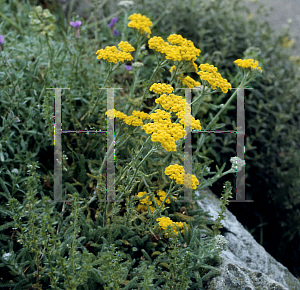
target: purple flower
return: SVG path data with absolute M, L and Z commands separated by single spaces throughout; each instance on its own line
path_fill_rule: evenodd
M 76 38 L 80 37 L 79 36 L 79 26 L 81 25 L 81 21 L 77 21 L 75 22 L 70 22 L 70 24 L 71 26 L 76 28 Z
M 4 40 L 4 36 L 2 35 L 0 35 L 0 46 L 3 44 Z
M 75 22 L 70 22 L 70 25 L 73 27 L 77 28 L 81 25 L 81 21 L 77 21 Z
M 117 36 L 121 36 L 120 35 L 116 29 L 115 28 L 113 34 Z
M 112 19 L 108 26 L 108 27 L 112 28 L 110 27 L 113 27 L 114 24 L 118 21 L 118 17 L 116 17 Z
M 125 65 L 126 70 L 128 71 L 132 70 L 132 69 L 131 65 Z

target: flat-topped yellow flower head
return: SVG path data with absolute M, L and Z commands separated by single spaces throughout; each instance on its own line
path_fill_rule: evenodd
M 150 28 L 153 24 L 150 19 L 145 16 L 140 14 L 141 13 L 135 13 L 128 17 L 129 20 L 132 20 L 128 23 L 128 27 L 134 28 L 138 30 L 142 35 L 146 32 L 149 35 L 146 37 L 150 38 L 151 31 Z
M 243 68 L 247 68 L 254 69 L 260 72 L 262 72 L 262 71 L 261 67 L 257 66 L 259 65 L 258 61 L 251 59 L 247 59 L 241 60 L 243 59 L 238 59 L 233 62 L 238 66 Z
M 127 52 L 121 51 L 118 50 L 117 47 L 113 46 L 108 46 L 104 48 L 106 49 L 101 49 L 96 52 L 97 55 L 98 53 L 97 59 L 102 59 L 107 61 L 113 63 L 123 62 L 132 60 L 133 58 L 131 54 Z M 124 49 L 126 44 L 125 45 L 120 44 L 122 45 Z M 128 50 L 128 48 L 130 47 L 126 46 Z
M 158 94 L 168 93 L 169 94 L 173 92 L 174 90 L 172 86 L 167 84 L 155 83 L 149 88 L 149 90 L 154 92 Z
M 131 52 L 135 51 L 135 48 L 132 46 L 126 41 L 121 41 L 118 46 L 121 51 L 126 52 Z

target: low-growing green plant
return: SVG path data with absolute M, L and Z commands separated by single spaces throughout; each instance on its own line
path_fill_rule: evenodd
M 132 66 L 133 80 L 126 83 L 124 96 L 116 95 L 116 103 L 120 110 L 107 111 L 104 90 L 94 95 L 79 118 L 74 115 L 73 99 L 65 100 L 63 112 L 72 117 L 66 126 L 80 121 L 93 119 L 95 113 L 101 115 L 98 124 L 104 130 L 105 113 L 111 118 L 116 117 L 116 141 L 115 146 L 117 158 L 116 199 L 126 201 L 122 203 L 98 202 L 106 199 L 106 183 L 103 177 L 107 157 L 103 149 L 104 140 L 91 142 L 86 136 L 76 136 L 77 146 L 84 144 L 90 170 L 92 174 L 87 174 L 83 155 L 72 150 L 72 166 L 64 157 L 64 166 L 69 174 L 68 179 L 76 183 L 63 182 L 63 191 L 69 200 L 60 205 L 53 202 L 53 192 L 48 193 L 41 189 L 40 178 L 36 171 L 40 163 L 32 161 L 46 142 L 52 142 L 51 106 L 50 93 L 45 97 L 46 102 L 41 110 L 48 126 L 48 135 L 44 132 L 39 135 L 40 122 L 34 122 L 36 112 L 35 97 L 29 97 L 32 103 L 26 115 L 32 118 L 26 125 L 36 127 L 26 131 L 37 143 L 22 140 L 23 132 L 17 127 L 11 114 L 3 117 L 3 163 L 7 166 L 11 156 L 18 150 L 20 163 L 26 160 L 31 176 L 26 181 L 26 187 L 22 195 L 16 191 L 15 183 L 21 183 L 21 172 L 6 168 L 14 185 L 0 178 L 3 194 L 8 206 L 2 205 L 1 211 L 8 223 L 1 225 L 1 231 L 12 228 L 16 244 L 9 242 L 1 244 L 2 252 L 1 267 L 11 275 L 1 286 L 17 289 L 28 287 L 39 289 L 105 289 L 170 289 L 203 288 L 203 282 L 220 272 L 216 267 L 221 260 L 219 255 L 226 243 L 216 232 L 221 227 L 222 211 L 213 231 L 206 226 L 215 223 L 207 221 L 208 216 L 195 201 L 190 203 L 183 200 L 184 186 L 194 189 L 202 189 L 210 185 L 223 176 L 236 172 L 235 166 L 223 173 L 224 166 L 216 172 L 209 172 L 206 162 L 197 166 L 199 170 L 192 176 L 185 174 L 183 145 L 186 132 L 184 128 L 186 116 L 191 114 L 189 107 L 179 91 L 176 96 L 172 85 L 193 88 L 200 83 L 182 74 L 192 71 L 198 72 L 203 87 L 192 103 L 199 107 L 206 97 L 219 92 L 227 93 L 231 84 L 219 74 L 216 67 L 205 64 L 195 64 L 200 51 L 191 42 L 177 34 L 171 34 L 167 39 L 171 44 L 156 36 L 150 38 L 152 21 L 144 15 L 134 13 L 128 17 L 128 41 L 121 41 L 117 46 L 107 46 L 96 51 L 101 62 L 98 70 L 104 72 L 102 87 L 110 86 L 126 61 L 133 60 L 131 52 L 136 51 Z M 46 44 L 50 58 L 46 72 L 36 62 L 31 79 L 37 78 L 41 82 L 38 103 L 38 109 L 44 89 L 51 84 L 57 87 L 68 80 L 71 89 L 91 79 L 80 60 L 84 47 L 89 46 L 80 29 L 85 27 L 84 20 L 72 19 L 77 34 L 69 37 L 72 44 L 56 46 L 51 39 L 39 37 L 40 45 Z M 250 59 L 235 61 L 239 69 L 240 87 L 244 86 L 261 72 L 257 62 Z M 2 63 L 8 76 L 7 84 L 19 85 L 17 93 L 22 92 L 25 85 L 30 83 L 30 79 L 24 79 L 9 67 L 8 56 L 4 49 L 1 53 Z M 147 42 L 155 57 L 146 59 L 156 66 L 148 78 L 140 79 L 152 70 L 142 68 L 144 54 L 142 48 Z M 213 130 L 217 128 L 216 122 L 221 114 L 236 96 L 236 90 L 205 129 Z M 155 94 L 156 106 L 147 113 L 140 110 L 147 107 L 144 103 L 151 91 Z M 11 147 L 18 141 L 9 139 L 9 127 L 15 127 L 21 136 L 21 146 Z M 171 70 L 171 79 L 169 83 L 158 83 L 158 77 L 165 67 Z M 71 69 L 73 75 L 62 79 L 58 86 L 55 75 L 60 70 L 67 72 Z M 230 185 L 226 183 L 222 210 L 229 200 Z M 201 130 L 201 122 L 191 116 L 191 128 Z M 174 200 L 182 200 L 183 206 L 188 209 L 188 215 L 180 213 L 180 205 Z M 33 156 L 21 157 L 26 148 L 31 149 L 34 143 Z M 67 59 L 71 67 L 64 71 L 62 67 L 63 59 Z M 79 184 L 84 188 L 79 192 L 75 187 Z M 204 179 L 207 174 L 215 174 L 212 178 Z M 18 115 L 23 113 L 18 103 Z M 86 185 L 94 189 L 88 193 Z M 3 99 L 7 98 L 8 91 L 7 87 Z M 80 96 L 81 101 L 86 101 L 86 97 Z M 49 180 L 43 184 L 49 188 Z M 21 95 L 20 102 L 27 99 Z M 69 38 L 63 35 L 62 42 Z M 59 51 L 62 55 L 62 59 L 58 59 Z M 97 164 L 96 170 L 91 163 Z M 7 42 L 5 49 L 10 49 Z M 19 117 L 24 120 L 25 114 Z M 11 192 L 6 185 L 12 187 Z

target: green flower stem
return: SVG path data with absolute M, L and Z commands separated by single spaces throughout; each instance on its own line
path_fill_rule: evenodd
M 171 87 L 173 83 L 176 79 L 177 75 L 177 71 L 180 67 L 180 64 L 179 66 L 175 68 L 175 72 L 172 77 L 170 81 L 170 82 Z M 153 110 L 152 108 L 152 111 L 148 114 L 150 115 L 152 113 L 157 109 L 158 109 L 159 105 L 158 103 Z M 149 84 L 148 89 L 150 86 Z M 153 73 L 152 77 L 154 75 Z
M 111 67 L 111 63 L 109 63 L 109 71 L 103 85 L 104 88 L 107 83 L 109 79 L 112 74 L 113 71 L 117 68 L 119 67 L 117 66 L 121 64 L 119 62 L 112 70 Z M 91 113 L 89 113 L 89 111 L 82 117 L 81 117 L 80 121 L 84 120 L 84 119 L 87 115 L 87 114 L 91 115 L 93 113 L 97 103 L 98 103 L 99 99 L 102 95 L 102 91 L 104 90 L 101 90 L 100 95 L 98 98 L 96 102 L 94 102 L 94 105 Z
M 67 33 L 68 33 L 70 26 L 70 24 L 69 24 L 71 20 L 71 14 L 73 10 L 73 5 L 74 7 L 75 0 L 71 0 L 71 2 L 69 8 L 68 15 L 68 19 L 67 23 L 68 23 L 67 29 Z
M 221 177 L 222 177 L 228 174 L 232 173 L 236 173 L 237 172 L 236 169 L 232 168 L 231 169 L 227 170 L 229 171 L 223 172 Z
M 136 62 L 138 57 L 140 53 L 141 48 L 143 41 L 143 37 L 144 39 L 143 35 L 142 37 L 138 34 L 136 34 L 137 40 L 138 41 L 136 53 L 134 58 L 134 62 Z M 135 33 L 137 33 L 136 31 Z
M 184 187 L 180 187 L 179 189 L 171 193 L 173 194 L 173 195 L 177 193 L 183 193 L 184 189 Z M 172 190 L 176 187 L 177 183 L 173 188 Z
M 138 70 L 134 76 L 134 82 L 131 88 L 130 92 L 130 96 L 128 98 L 128 102 L 127 102 L 125 107 L 124 112 L 127 116 L 128 112 L 127 109 L 128 111 L 131 101 L 132 103 L 133 97 L 133 95 L 138 81 L 139 77 L 140 70 L 138 68 Z M 137 59 L 137 58 L 140 53 L 141 46 L 140 39 L 138 41 L 138 45 L 136 53 L 134 60 L 135 63 Z
M 139 127 L 136 128 L 132 131 L 134 132 L 127 132 L 128 136 L 127 137 L 122 143 L 116 145 L 119 147 L 120 147 L 130 139 L 135 133 L 139 128 Z M 124 170 L 125 170 L 130 166 L 131 162 L 125 166 L 123 170 L 123 168 L 122 167 L 123 173 L 122 172 L 118 179 L 116 179 L 116 184 L 118 183 L 121 177 L 121 174 L 123 177 L 124 173 Z M 106 160 L 106 156 L 105 159 L 102 164 L 102 167 L 103 167 L 104 167 L 104 163 Z M 103 168 L 100 172 L 101 174 L 102 172 Z M 119 135 L 116 135 L 116 139 L 118 136 Z
M 228 106 L 234 98 L 237 93 L 237 90 L 235 90 L 235 91 L 232 95 L 227 101 L 226 103 L 215 116 L 210 122 L 206 128 L 205 131 L 208 131 L 214 124 L 218 119 L 220 115 Z M 199 145 L 197 146 L 196 153 L 199 152 L 199 151 L 203 144 L 204 139 L 204 135 L 203 134 L 200 138 Z M 244 84 L 245 77 L 244 77 L 239 87 L 242 87 L 248 83 L 246 81 Z
M 176 192 L 172 192 L 176 185 L 172 188 L 173 184 L 174 184 L 174 180 L 172 178 L 169 190 L 161 204 L 157 208 L 157 203 L 156 205 L 156 209 L 155 214 L 150 217 L 149 222 L 147 225 L 149 230 L 152 229 L 153 223 L 156 218 L 161 214 L 161 210 L 162 210 L 166 200 L 172 195 Z M 154 200 L 155 202 L 155 199 Z
M 149 82 L 145 90 L 140 103 L 139 105 L 140 109 L 139 110 L 143 109 L 142 108 L 142 105 L 145 99 L 146 94 L 149 93 L 149 89 L 152 84 L 152 81 L 154 77 L 158 72 L 160 68 L 162 68 L 166 63 L 167 65 L 168 60 L 165 60 L 165 61 L 161 63 L 160 64 L 159 60 L 157 66 L 152 74 Z M 156 55 L 156 50 L 155 53 Z
M 122 195 L 124 195 L 131 186 L 132 183 L 137 174 L 139 168 L 144 162 L 148 157 L 150 154 L 156 151 L 156 148 L 152 147 L 150 151 L 146 154 L 142 161 L 138 164 L 136 168 L 133 176 L 130 181 L 130 182 L 126 188 L 125 189 L 120 198 L 121 200 Z M 137 159 L 145 146 L 148 142 L 150 140 L 151 136 L 148 136 L 147 140 L 144 143 L 139 151 L 136 155 L 133 161 L 130 162 L 130 164 L 134 164 L 137 160 Z
M 102 164 L 99 171 L 99 175 L 101 174 L 104 168 L 104 165 L 106 161 L 107 157 L 110 153 L 114 147 L 114 142 L 112 142 L 109 147 L 107 151 L 107 154 L 105 154 Z M 124 140 L 127 141 L 127 140 L 128 139 Z
M 158 110 L 159 104 L 157 104 L 152 110 L 149 114 L 149 115 L 153 113 L 157 108 Z
M 210 95 L 206 92 L 208 92 L 208 88 L 205 86 L 201 92 L 198 97 L 197 96 L 191 104 L 191 106 L 195 104 L 195 103 L 199 106 L 195 107 L 198 108 L 193 110 L 194 116 L 196 116 L 199 110 L 200 105 L 203 101 L 205 97 L 205 96 Z M 199 104 L 197 104 L 199 100 L 200 100 Z
M 125 32 L 128 30 L 126 29 L 127 27 L 128 13 L 126 9 L 125 11 L 124 20 L 122 34 L 121 41 L 125 41 L 126 37 Z
M 206 131 L 208 131 L 212 126 L 218 119 L 220 115 L 226 108 L 233 99 L 237 93 L 237 90 L 235 90 L 235 91 L 232 95 L 227 101 L 226 103 L 215 116 L 210 122 L 207 126 L 205 130 Z
M 134 62 L 136 62 L 141 50 L 141 45 L 139 41 L 136 52 L 134 59 Z
M 170 194 L 176 186 L 176 185 L 172 188 L 174 181 L 174 179 L 172 179 L 170 185 L 168 192 L 166 196 L 170 196 Z M 171 194 L 174 195 L 174 194 L 175 193 Z
M 139 80 L 140 68 L 138 68 L 136 74 L 134 74 L 134 82 L 131 88 L 130 92 L 130 96 L 128 98 L 128 102 L 127 102 L 125 107 L 124 112 L 127 116 L 128 112 L 129 111 L 127 111 L 130 105 L 129 103 L 132 102 L 133 98 L 133 96 L 138 80 Z
M 121 143 L 117 145 L 120 146 L 120 147 L 129 140 L 134 133 L 140 128 L 138 127 L 136 128 L 135 128 L 133 132 L 130 133 L 129 132 L 127 138 Z M 107 153 L 104 158 L 101 166 L 99 172 L 99 174 L 100 176 L 104 168 L 105 163 L 107 159 Z M 114 144 L 115 143 L 111 143 L 111 144 L 108 150 L 108 154 L 111 151 Z M 117 178 L 115 183 L 118 184 L 119 181 L 122 175 L 124 175 L 124 173 Z M 129 167 L 131 163 L 128 163 L 124 169 L 125 170 Z M 148 140 L 150 137 L 149 135 Z M 125 172 L 124 170 L 123 172 Z M 117 136 L 116 137 L 117 139 Z M 147 140 L 146 141 L 147 143 Z M 145 143 L 144 144 L 145 146 Z

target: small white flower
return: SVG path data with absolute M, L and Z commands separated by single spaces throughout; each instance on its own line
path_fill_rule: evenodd
M 140 68 L 140 67 L 144 66 L 144 64 L 140 62 L 134 62 L 132 65 L 132 67 Z
M 237 170 L 235 171 L 240 172 L 245 164 L 246 164 L 244 160 L 242 160 L 238 157 L 232 157 L 231 156 L 230 161 L 232 164 L 232 169 Z
M 18 174 L 19 173 L 18 169 L 13 169 L 11 172 Z
M 6 261 L 8 261 L 10 257 L 12 254 L 10 253 L 5 253 L 7 254 L 3 254 L 2 258 Z
M 120 1 L 118 4 L 118 6 L 122 6 L 126 8 L 128 8 L 130 6 L 134 4 L 134 2 L 132 1 Z
M 228 242 L 222 235 L 216 235 L 215 238 L 215 248 L 219 251 L 224 251 L 222 250 L 226 251 L 227 250 L 227 246 Z
M 141 51 L 145 49 L 145 47 L 146 49 L 145 44 L 143 44 L 140 49 Z

